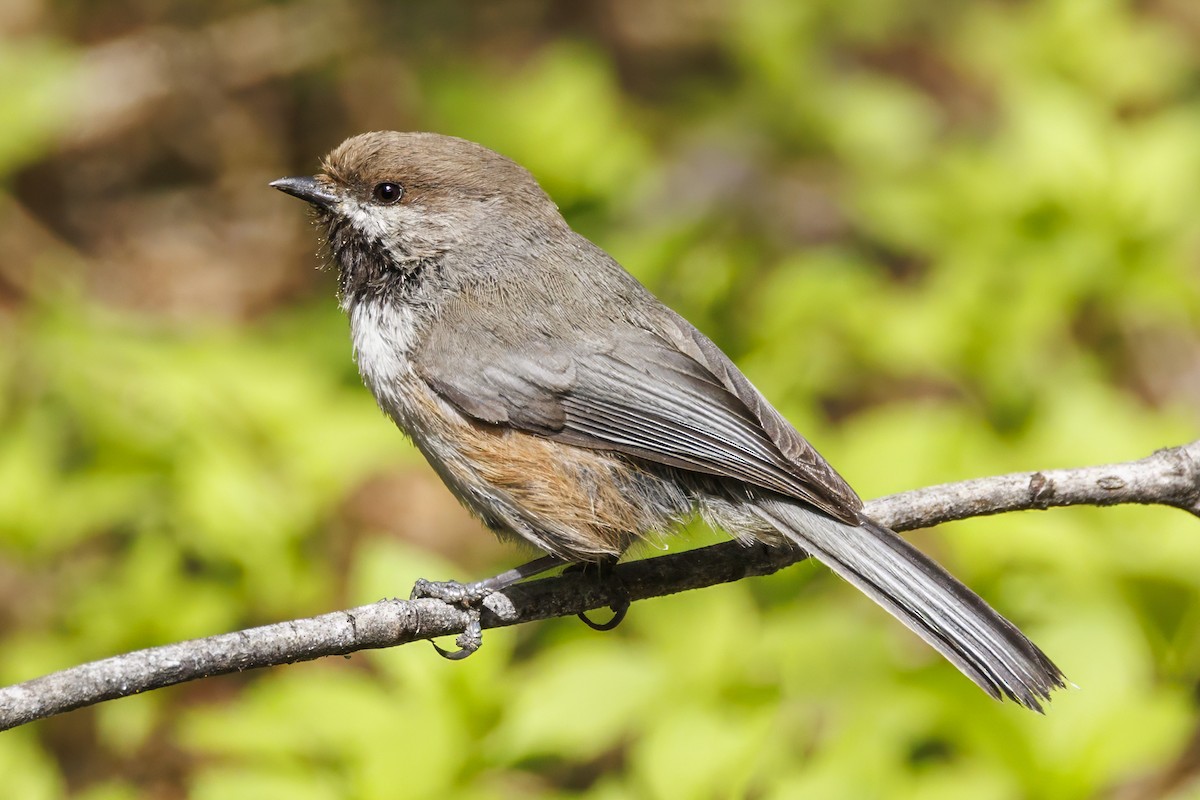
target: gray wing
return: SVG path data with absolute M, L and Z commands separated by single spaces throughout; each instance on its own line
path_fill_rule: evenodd
M 552 334 L 536 325 L 518 333 L 509 328 L 502 337 L 486 326 L 449 326 L 444 323 L 426 339 L 418 372 L 435 391 L 465 414 L 484 423 L 506 425 L 577 446 L 616 451 L 646 461 L 750 484 L 804 501 L 845 522 L 859 524 L 862 501 L 822 457 L 766 401 L 715 344 L 674 313 L 659 316 L 652 328 L 623 321 L 600 333 L 558 329 Z

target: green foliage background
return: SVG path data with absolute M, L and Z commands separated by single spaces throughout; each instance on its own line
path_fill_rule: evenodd
M 265 188 L 270 178 L 314 171 L 319 156 L 346 136 L 372 128 L 431 129 L 479 140 L 529 166 L 574 223 L 725 348 L 866 497 L 983 474 L 1131 459 L 1196 437 L 1200 383 L 1200 16 L 1186 0 L 937 3 L 890 0 L 423 3 L 55 3 L 26 0 L 0 14 L 0 655 L 4 684 L 114 653 L 404 595 L 416 577 L 480 577 L 528 555 L 501 548 L 460 513 L 358 383 L 329 272 L 316 272 L 315 237 L 296 203 Z M 871 604 L 812 564 L 762 579 L 637 605 L 622 628 L 602 636 L 566 620 L 489 633 L 481 653 L 455 665 L 418 646 L 205 681 L 105 704 L 0 735 L 3 795 L 24 798 L 393 798 L 397 797 L 1140 798 L 1199 796 L 1200 525 L 1170 509 L 1080 509 L 960 522 L 916 539 L 1041 643 L 1080 688 L 1060 694 L 1045 718 L 992 702 Z

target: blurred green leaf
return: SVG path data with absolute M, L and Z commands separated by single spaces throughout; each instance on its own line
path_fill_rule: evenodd
M 0 673 L 10 682 L 122 651 L 404 595 L 415 578 L 477 577 L 476 528 L 410 541 L 403 522 L 448 519 L 449 492 L 409 490 L 408 475 L 428 469 L 360 386 L 329 274 L 312 279 L 314 235 L 294 206 L 277 217 L 265 181 L 316 168 L 318 153 L 351 132 L 390 127 L 437 130 L 478 140 L 527 165 L 574 224 L 731 353 L 768 398 L 868 497 L 966 477 L 1130 459 L 1196 437 L 1200 348 L 1200 107 L 1193 13 L 1182 3 L 1074 2 L 946 4 L 921 0 L 751 0 L 735 4 L 347 4 L 345 19 L 302 4 L 18 4 L 0 15 L 0 173 L 6 175 L 0 234 Z M 602 636 L 568 619 L 488 632 L 481 653 L 451 665 L 422 645 L 219 679 L 107 704 L 0 737 L 4 794 L 23 797 L 713 797 L 1121 797 L 1163 776 L 1196 730 L 1195 683 L 1200 670 L 1200 542 L 1194 519 L 1166 508 L 1081 508 L 976 519 L 912 534 L 915 541 L 1031 634 L 1076 682 L 1042 718 L 989 700 L 918 639 L 813 562 L 761 579 L 638 604 L 622 628 Z M 723 536 L 694 530 L 686 545 Z

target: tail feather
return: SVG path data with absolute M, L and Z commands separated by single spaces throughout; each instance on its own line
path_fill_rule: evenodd
M 868 520 L 855 527 L 787 503 L 762 503 L 757 512 L 786 537 L 877 602 L 946 657 L 971 680 L 996 699 L 1007 698 L 1038 712 L 1053 690 L 1065 686 L 1065 676 L 1037 646 L 982 599 L 929 558 L 888 529 Z

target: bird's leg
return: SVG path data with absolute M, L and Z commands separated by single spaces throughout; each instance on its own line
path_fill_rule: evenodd
M 415 582 L 410 595 L 411 600 L 429 598 L 464 607 L 469 615 L 469 626 L 455 640 L 460 650 L 448 651 L 433 643 L 435 650 L 444 657 L 451 660 L 461 660 L 479 649 L 482 644 L 482 628 L 480 620 L 480 607 L 486 597 L 524 579 L 538 575 L 563 565 L 564 561 L 554 556 L 544 556 L 489 578 L 469 583 L 454 581 L 435 582 L 420 578 Z
M 409 599 L 433 598 L 455 605 L 476 605 L 489 595 L 505 588 L 521 580 L 538 575 L 563 565 L 565 562 L 557 557 L 547 555 L 489 578 L 469 583 L 463 583 L 456 581 L 431 581 L 419 578 L 414 585 Z

